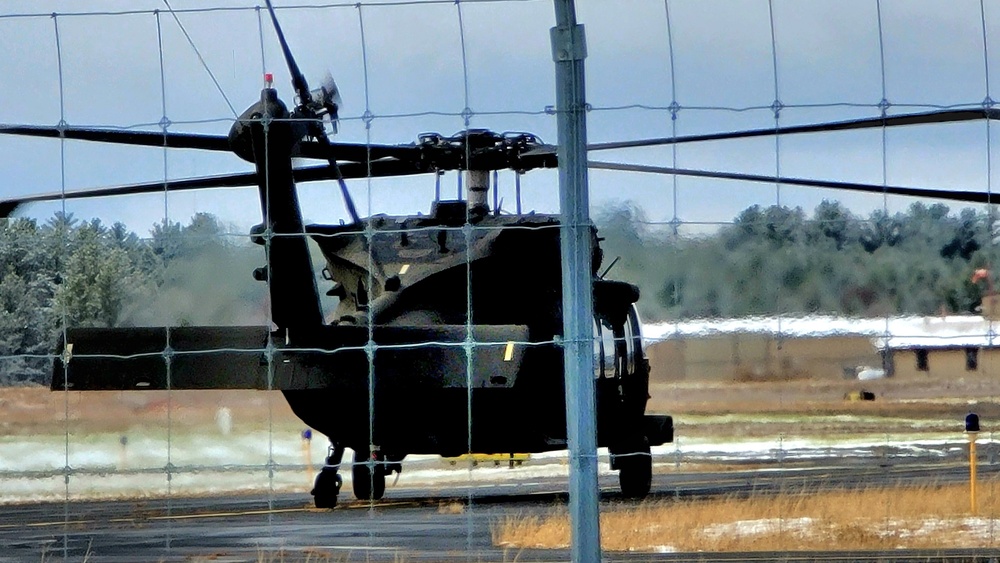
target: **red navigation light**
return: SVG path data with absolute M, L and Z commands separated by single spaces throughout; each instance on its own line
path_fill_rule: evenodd
M 270 88 L 273 82 L 273 74 L 271 73 L 265 73 L 264 75 L 264 79 L 266 84 L 268 88 Z

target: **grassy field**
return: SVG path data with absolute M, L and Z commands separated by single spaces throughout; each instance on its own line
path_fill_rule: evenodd
M 42 387 L 18 387 L 14 388 L 0 388 L 0 435 L 25 435 L 62 434 L 68 427 L 71 433 L 82 434 L 124 432 L 137 427 L 166 427 L 169 412 L 171 426 L 179 430 L 217 426 L 220 409 L 227 409 L 232 421 L 247 431 L 267 429 L 271 425 L 301 425 L 279 392 L 243 390 L 153 391 L 114 392 L 110 391 L 68 392 L 54 392 Z
M 961 486 L 932 486 L 816 492 L 790 490 L 773 496 L 729 497 L 705 500 L 666 501 L 607 507 L 600 516 L 602 545 L 605 550 L 665 552 L 686 551 L 883 550 L 910 548 L 982 548 L 1000 546 L 1000 483 L 980 483 L 977 514 L 971 514 L 968 488 Z M 498 545 L 513 548 L 568 548 L 570 530 L 568 517 L 562 509 L 543 516 L 507 516 L 498 521 L 493 527 L 493 541 Z
M 716 412 L 720 409 L 730 412 L 795 412 L 822 413 L 852 411 L 898 415 L 917 413 L 950 413 L 963 410 L 971 403 L 990 406 L 999 414 L 995 399 L 1000 393 L 1000 381 L 981 374 L 969 374 L 949 379 L 931 378 L 912 379 L 896 378 L 868 381 L 837 379 L 804 378 L 784 381 L 703 381 L 655 382 L 651 384 L 649 407 L 654 410 L 690 413 Z M 845 394 L 860 389 L 871 391 L 877 396 L 874 401 L 849 402 L 844 400 Z
M 944 431 L 955 429 L 970 410 L 975 410 L 985 423 L 1000 419 L 1000 382 L 979 376 L 968 376 L 945 381 L 888 379 L 879 381 L 821 380 L 805 379 L 788 381 L 728 382 L 689 381 L 651 385 L 648 411 L 674 415 L 677 420 L 712 420 L 710 428 L 702 424 L 685 427 L 687 437 L 707 431 L 715 435 L 742 436 L 780 432 L 782 423 L 794 426 L 796 432 L 827 434 L 901 430 Z M 180 430 L 216 426 L 219 409 L 227 409 L 234 420 L 245 429 L 263 429 L 273 426 L 301 426 L 279 392 L 241 390 L 92 392 L 53 392 L 41 387 L 0 388 L 0 435 L 62 434 L 68 428 L 75 433 L 121 432 L 137 426 L 165 426 L 170 411 L 170 424 Z M 876 394 L 875 401 L 845 401 L 846 394 L 863 388 Z M 747 427 L 741 414 L 761 423 Z M 738 421 L 728 428 L 727 420 Z
M 983 438 L 992 438 L 992 422 L 1000 418 L 1000 382 L 981 377 L 964 377 L 947 381 L 890 379 L 870 382 L 801 379 L 797 380 L 741 382 L 684 382 L 652 385 L 648 411 L 673 415 L 680 447 L 701 443 L 807 440 L 832 446 L 848 440 L 899 441 L 922 439 L 962 440 L 965 414 L 974 409 L 983 421 Z M 216 440 L 236 447 L 241 439 L 247 442 L 277 438 L 297 452 L 303 424 L 294 416 L 280 392 L 207 390 L 203 391 L 53 392 L 41 387 L 27 388 L 0 388 L 0 444 L 35 441 L 44 449 L 62 450 L 68 440 L 70 449 L 82 450 L 97 442 L 117 444 L 121 436 L 148 451 L 165 450 L 168 431 L 179 456 L 186 450 L 202 452 L 212 450 L 204 443 Z M 862 388 L 875 393 L 875 401 L 848 401 L 843 397 Z M 321 459 L 326 444 L 321 435 L 312 444 Z M 163 465 L 158 459 L 149 463 Z
M 801 379 L 788 381 L 732 382 L 687 381 L 652 385 L 647 411 L 674 415 L 680 436 L 693 437 L 727 436 L 732 437 L 786 436 L 839 437 L 892 433 L 916 434 L 950 432 L 960 435 L 964 428 L 964 417 L 972 410 L 980 415 L 985 433 L 989 432 L 991 421 L 1000 420 L 1000 381 L 978 375 L 967 375 L 948 380 L 932 379 L 887 379 L 875 381 Z M 875 401 L 848 401 L 844 396 L 862 389 L 875 393 Z
M 971 511 L 968 486 L 926 486 L 905 488 L 828 491 L 789 490 L 775 496 L 740 496 L 604 506 L 601 518 L 602 547 L 609 550 L 666 552 L 681 551 L 740 551 L 995 547 L 1000 545 L 1000 482 L 980 482 L 976 514 Z M 845 380 L 799 380 L 743 382 L 683 382 L 653 385 L 648 410 L 672 414 L 680 440 L 751 440 L 763 437 L 805 438 L 833 443 L 858 437 L 890 435 L 911 437 L 944 436 L 961 442 L 965 415 L 973 410 L 982 417 L 984 435 L 991 436 L 991 422 L 1000 418 L 1000 382 L 977 376 L 962 376 L 949 381 L 892 379 L 864 382 Z M 569 546 L 569 519 L 562 508 L 543 516 L 507 516 L 496 522 L 492 530 L 495 544 L 512 548 L 559 548 Z M 875 401 L 848 401 L 845 396 L 861 388 L 876 394 Z M 703 467 L 688 466 L 683 471 L 718 470 L 719 466 Z
M 982 547 L 1000 544 L 1000 486 L 996 483 L 982 483 L 977 516 L 969 513 L 968 492 L 962 487 L 933 486 L 905 489 L 826 492 L 790 491 L 771 497 L 705 499 L 607 506 L 601 520 L 605 549 L 649 551 L 811 549 L 893 549 L 903 547 Z M 944 436 L 961 442 L 964 417 L 972 409 L 982 416 L 984 438 L 991 437 L 991 422 L 1000 418 L 1000 382 L 969 376 L 946 381 L 929 380 L 835 381 L 802 379 L 777 381 L 683 382 L 653 385 L 649 411 L 673 414 L 680 444 L 807 438 L 820 443 L 891 435 L 903 439 Z M 284 440 L 279 463 L 299 463 L 302 459 L 298 433 L 304 428 L 278 392 L 234 391 L 52 392 L 44 388 L 0 388 L 0 445 L 35 441 L 37 447 L 54 449 L 53 467 L 63 467 L 63 443 L 68 441 L 72 466 L 80 465 L 73 456 L 104 447 L 106 457 L 93 462 L 95 467 L 116 466 L 113 456 L 119 436 L 130 436 L 130 448 L 151 446 L 161 458 L 168 426 L 173 437 L 173 464 L 183 463 L 186 455 L 205 455 L 224 443 L 235 449 L 259 443 L 263 436 Z M 512 548 L 568 546 L 568 521 L 564 512 L 554 510 L 545 516 L 510 516 L 496 522 L 493 533 L 495 543 Z M 669 471 L 695 472 L 725 468 L 687 462 Z M 307 490 L 309 480 L 294 474 L 280 489 Z M 862 388 L 875 393 L 875 401 L 848 401 L 845 396 Z M 165 461 L 155 456 L 145 460 L 137 456 L 128 463 L 160 468 Z M 321 460 L 325 444 L 320 436 L 313 444 L 313 460 Z M 220 450 L 220 457 L 202 461 L 224 463 L 232 450 Z M 53 479 L 55 499 L 62 494 L 61 476 Z M 175 493 L 185 491 L 183 478 L 175 478 Z M 121 484 L 122 495 L 135 490 L 131 484 Z M 192 491 L 206 482 L 202 473 Z

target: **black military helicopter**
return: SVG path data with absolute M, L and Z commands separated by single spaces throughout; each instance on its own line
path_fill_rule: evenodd
M 421 135 L 416 143 L 397 145 L 334 143 L 328 139 L 323 120 L 337 118 L 338 95 L 332 82 L 311 91 L 292 55 L 269 1 L 268 7 L 291 77 L 298 103 L 289 111 L 269 82 L 225 136 L 86 128 L 0 125 L 0 133 L 160 147 L 230 151 L 255 166 L 256 172 L 31 196 L 0 201 L 0 217 L 7 217 L 23 204 L 39 201 L 257 185 L 264 222 L 250 230 L 251 239 L 264 248 L 266 263 L 251 274 L 268 287 L 273 326 L 213 327 L 68 328 L 54 364 L 52 390 L 103 390 L 241 388 L 281 390 L 296 416 L 331 439 L 330 453 L 312 491 L 317 507 L 334 507 L 343 481 L 338 473 L 346 447 L 354 450 L 353 489 L 358 499 L 381 499 L 387 473 L 400 471 L 408 454 L 437 454 L 539 452 L 566 448 L 563 368 L 559 216 L 543 214 L 501 214 L 488 200 L 490 171 L 508 169 L 520 172 L 556 166 L 556 150 L 529 133 L 503 134 L 471 129 L 453 136 Z M 650 489 L 652 467 L 649 447 L 673 440 L 671 417 L 647 414 L 649 365 L 642 351 L 637 286 L 601 276 L 603 257 L 595 229 L 592 259 L 598 444 L 609 448 L 625 497 L 644 497 Z M 451 169 L 466 173 L 466 200 L 435 201 L 428 215 L 359 217 L 345 184 L 347 179 L 440 173 Z M 835 122 L 590 145 L 590 151 L 740 138 L 998 118 L 997 110 L 986 107 Z M 707 177 L 991 203 L 990 194 L 756 175 L 591 161 L 592 168 Z M 337 179 L 351 222 L 343 225 L 307 225 L 303 223 L 295 183 Z M 326 259 L 324 292 L 340 300 L 333 318 L 324 318 L 307 240 L 315 240 Z M 295 157 L 327 160 L 320 166 L 294 167 Z
M 384 495 L 386 473 L 401 470 L 403 457 L 416 453 L 440 454 L 537 452 L 566 448 L 563 369 L 559 217 L 549 214 L 502 215 L 488 204 L 489 172 L 502 169 L 522 171 L 556 166 L 555 151 L 530 134 L 501 134 L 470 129 L 451 137 L 429 134 L 408 145 L 366 145 L 329 142 L 323 121 L 337 119 L 339 95 L 331 80 L 311 91 L 292 54 L 269 2 L 267 6 L 291 75 L 298 103 L 289 111 L 269 82 L 256 102 L 238 117 L 227 137 L 66 127 L 1 126 L 1 133 L 152 146 L 230 151 L 257 167 L 254 173 L 33 196 L 1 202 L 0 213 L 6 217 L 19 205 L 43 200 L 257 185 L 263 220 L 249 235 L 265 252 L 265 265 L 251 272 L 254 278 L 268 285 L 272 326 L 216 327 L 68 328 L 54 364 L 52 390 L 94 390 L 245 388 L 281 390 L 296 416 L 331 439 L 330 455 L 312 490 L 317 507 L 334 507 L 343 481 L 338 474 L 345 448 L 354 449 L 353 489 L 359 499 L 379 499 Z M 672 440 L 671 418 L 645 414 L 649 368 L 642 352 L 635 285 L 597 278 L 594 285 L 595 323 L 598 337 L 599 442 L 617 454 L 639 454 L 616 459 L 624 495 L 638 498 L 649 492 L 651 475 L 650 446 Z M 466 201 L 436 201 L 427 216 L 360 218 L 345 184 L 345 179 L 435 173 L 457 169 L 467 173 Z M 351 222 L 340 225 L 304 225 L 294 183 L 338 179 Z M 325 318 L 306 237 L 316 241 L 325 258 L 326 294 L 340 299 L 333 318 Z M 293 168 L 293 158 L 319 158 L 327 165 Z M 595 279 L 603 258 L 596 243 L 592 263 Z

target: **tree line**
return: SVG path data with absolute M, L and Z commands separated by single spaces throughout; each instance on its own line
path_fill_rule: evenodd
M 607 260 L 622 257 L 608 276 L 639 283 L 643 296 L 640 307 L 645 319 L 658 320 L 786 314 L 797 315 L 822 313 L 854 316 L 915 315 L 976 312 L 990 281 L 972 282 L 973 272 L 998 263 L 994 218 L 987 212 L 964 208 L 953 214 L 947 205 L 915 203 L 903 212 L 874 211 L 866 217 L 858 216 L 836 201 L 822 201 L 809 216 L 802 208 L 754 205 L 741 212 L 730 224 L 699 237 L 678 236 L 670 229 L 652 227 L 641 209 L 627 202 L 601 212 L 597 219 Z
M 993 216 L 966 208 L 953 213 L 946 205 L 915 203 L 902 213 L 875 212 L 859 217 L 837 202 L 823 201 L 809 214 L 800 208 L 754 205 L 741 212 L 731 223 L 700 236 L 684 236 L 668 227 L 651 225 L 641 208 L 625 202 L 596 214 L 606 267 L 617 258 L 607 277 L 638 283 L 641 290 L 640 311 L 646 320 L 820 313 L 859 316 L 974 312 L 990 282 L 972 282 L 973 272 L 999 263 Z M 58 214 L 44 222 L 20 217 L 0 222 L 0 385 L 30 382 L 47 383 L 52 355 L 63 326 L 157 326 L 259 324 L 268 322 L 266 285 L 252 280 L 250 272 L 264 262 L 261 249 L 210 214 L 199 213 L 186 224 L 165 221 L 154 225 L 148 237 L 140 237 L 120 223 L 105 225 L 98 220 L 81 221 L 69 214 Z
M 153 226 L 149 237 L 141 238 L 121 223 L 105 225 L 100 220 L 80 221 L 71 214 L 58 213 L 45 222 L 19 217 L 0 222 L 0 385 L 47 382 L 53 352 L 63 327 L 159 326 L 163 325 L 259 323 L 265 316 L 264 288 L 250 279 L 249 272 L 263 260 L 260 249 L 245 242 L 246 237 L 228 237 L 229 227 L 210 214 L 198 213 L 186 224 L 164 221 Z

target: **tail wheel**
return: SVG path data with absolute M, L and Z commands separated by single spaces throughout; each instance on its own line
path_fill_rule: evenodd
M 339 493 L 342 483 L 342 477 L 337 473 L 335 469 L 325 467 L 316 477 L 315 484 L 311 493 L 314 497 L 314 503 L 317 509 L 331 509 L 336 506 Z
M 631 499 L 642 499 L 650 493 L 652 477 L 652 459 L 648 445 L 641 448 L 634 448 L 625 454 L 617 456 L 616 463 L 619 469 L 619 484 L 623 497 Z
M 352 486 L 354 494 L 357 499 L 370 501 L 379 500 L 383 497 L 385 490 L 385 465 L 378 459 L 372 459 L 362 456 L 355 452 L 352 470 Z

